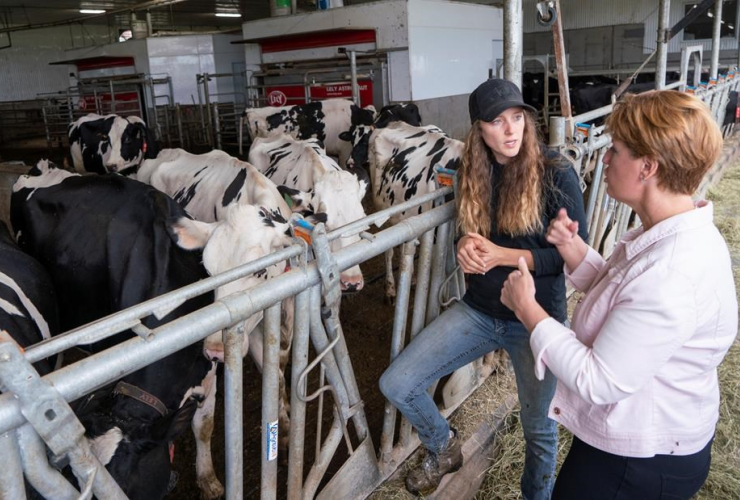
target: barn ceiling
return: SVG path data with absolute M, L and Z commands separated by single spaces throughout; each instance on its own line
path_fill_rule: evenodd
M 105 24 L 128 27 L 131 23 L 131 10 L 136 11 L 138 19 L 144 20 L 147 11 L 151 14 L 153 30 L 186 30 L 206 27 L 210 29 L 226 30 L 232 28 L 236 30 L 246 21 L 270 17 L 270 0 L 18 0 L 0 0 L 0 32 L 9 27 L 44 27 L 37 25 L 60 24 Z M 315 10 L 317 0 L 297 0 L 298 11 Z M 504 0 L 462 0 L 470 2 L 501 6 Z M 80 9 L 105 10 L 105 14 L 91 14 L 81 13 Z M 345 6 L 377 0 L 344 0 Z M 242 17 L 218 17 L 215 13 L 239 13 Z
M 154 28 L 190 27 L 203 26 L 229 28 L 239 28 L 242 22 L 269 16 L 269 0 L 161 0 L 157 1 L 129 0 L 0 0 L 0 27 L 24 25 L 32 25 L 70 21 L 76 22 L 81 20 L 85 23 L 128 25 L 131 19 L 130 9 L 136 9 L 138 18 L 144 20 L 147 9 L 151 14 Z M 105 15 L 82 14 L 80 9 L 98 9 L 107 11 Z M 241 14 L 242 18 L 226 17 L 215 17 L 217 12 L 233 13 L 237 12 Z

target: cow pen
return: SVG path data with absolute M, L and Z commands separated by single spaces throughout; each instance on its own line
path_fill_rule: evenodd
M 325 235 L 320 225 L 312 233 L 314 260 L 302 242 L 236 269 L 167 294 L 32 347 L 22 354 L 12 342 L 3 343 L 0 354 L 0 381 L 15 394 L 0 395 L 0 447 L 8 465 L 0 473 L 3 485 L 13 485 L 14 498 L 23 498 L 23 475 L 16 473 L 23 468 L 30 483 L 39 491 L 71 491 L 67 485 L 60 489 L 61 475 L 49 466 L 39 447 L 19 452 L 16 439 L 39 440 L 26 423 L 30 423 L 56 455 L 68 454 L 73 470 L 88 482 L 86 488 L 100 498 L 122 498 L 120 490 L 87 450 L 82 428 L 66 403 L 79 398 L 212 333 L 236 323 L 261 310 L 265 310 L 265 330 L 262 417 L 262 498 L 275 498 L 277 477 L 278 348 L 280 300 L 291 295 L 297 297 L 291 381 L 291 422 L 288 476 L 288 498 L 348 498 L 367 495 L 419 445 L 409 426 L 402 424 L 398 443 L 394 447 L 395 411 L 386 411 L 381 442 L 381 458 L 377 461 L 337 314 L 340 300 L 338 272 L 398 245 L 404 245 L 393 333 L 393 353 L 398 354 L 404 343 L 407 306 L 411 299 L 411 275 L 414 271 L 417 279 L 411 323 L 413 335 L 439 314 L 440 304 L 449 300 L 446 290 L 459 299 L 462 285 L 449 253 L 454 203 L 440 204 L 452 188 L 444 188 L 421 198 L 378 213 Z M 225 339 L 226 498 L 243 498 L 242 362 L 240 332 L 230 330 Z M 140 319 L 152 314 L 162 316 L 188 298 L 286 259 L 291 259 L 296 266 L 289 272 L 238 296 L 231 296 L 152 331 L 142 326 Z M 40 379 L 29 364 L 77 345 L 88 344 L 130 328 L 139 335 L 112 348 L 75 363 Z M 303 476 L 305 424 L 309 402 L 321 413 L 326 405 L 335 418 L 307 476 Z M 364 228 L 401 211 L 437 199 L 437 207 L 371 236 Z M 343 441 L 348 451 L 343 468 L 316 494 L 327 466 Z M 328 241 L 351 232 L 360 233 L 363 241 L 334 254 L 328 250 Z M 308 395 L 306 375 L 314 369 L 320 369 L 320 387 Z M 476 374 L 469 384 L 471 391 L 481 383 Z M 309 342 L 318 354 L 309 361 Z M 419 249 L 419 265 L 413 265 L 417 245 Z M 450 414 L 461 398 L 444 413 Z
M 318 225 L 312 235 L 312 246 L 297 238 L 293 246 L 74 330 L 21 351 L 8 341 L 0 344 L 0 410 L 0 483 L 11 498 L 25 498 L 24 476 L 37 491 L 58 498 L 126 498 L 90 451 L 80 424 L 68 404 L 216 331 L 225 329 L 224 440 L 226 499 L 241 499 L 258 489 L 262 499 L 278 498 L 281 488 L 289 498 L 364 498 L 394 472 L 420 443 L 408 422 L 387 402 L 380 418 L 371 419 L 358 387 L 357 367 L 352 364 L 339 312 L 338 272 L 383 254 L 388 249 L 401 245 L 399 291 L 393 310 L 392 340 L 380 357 L 391 359 L 448 304 L 464 295 L 464 279 L 455 266 L 451 243 L 454 231 L 454 202 L 445 201 L 453 188 L 445 188 L 327 233 Z M 603 158 L 612 141 L 599 122 L 613 110 L 611 105 L 570 118 L 550 116 L 550 147 L 566 154 L 581 179 L 591 244 L 606 256 L 625 231 L 640 223 L 629 208 L 606 195 Z M 256 80 L 269 75 L 244 73 L 197 74 L 198 104 L 182 105 L 155 93 L 156 81 L 142 82 L 147 96 L 168 102 L 155 106 L 154 124 L 162 141 L 185 148 L 237 146 L 238 97 L 231 102 L 217 102 L 218 93 L 209 94 L 209 80 L 251 75 L 245 87 L 259 93 L 250 99 L 267 99 L 269 82 Z M 262 310 L 264 334 L 261 415 L 257 433 L 245 425 L 243 375 L 244 365 L 240 350 L 243 332 L 229 327 Z M 701 46 L 682 47 L 680 80 L 666 88 L 692 92 L 708 105 L 720 125 L 731 93 L 740 90 L 740 74 L 733 70 L 706 87 L 699 84 L 703 56 Z M 161 318 L 184 301 L 285 260 L 291 260 L 291 270 L 251 290 L 224 298 L 205 308 L 151 331 L 140 322 L 152 313 Z M 281 299 L 295 297 L 295 319 L 289 383 L 291 424 L 287 454 L 278 449 L 279 348 Z M 137 336 L 39 379 L 30 363 L 77 346 L 87 345 L 130 328 Z M 64 117 L 71 114 L 81 95 L 68 93 L 43 110 L 48 144 L 65 142 Z M 487 371 L 480 360 L 460 370 L 464 391 L 442 410 L 446 418 L 483 382 Z M 380 225 L 393 214 L 434 201 L 434 207 L 400 223 L 371 234 L 367 226 Z M 45 445 L 58 457 L 66 455 L 82 485 L 69 484 L 50 463 Z M 261 449 L 251 457 L 260 457 L 259 487 L 244 476 L 250 465 L 246 440 L 255 434 Z M 327 242 L 351 234 L 360 234 L 361 242 L 332 254 Z M 353 83 L 371 74 L 368 68 L 355 64 Z M 384 76 L 381 88 L 384 104 L 391 84 Z M 112 100 L 108 109 L 116 111 L 114 85 L 109 83 Z M 300 83 L 287 83 L 308 92 L 305 75 Z M 90 105 L 103 106 L 95 90 Z M 386 75 L 388 66 L 369 68 Z M 280 460 L 287 460 L 287 469 L 277 466 Z M 734 125 L 723 131 L 729 136 Z

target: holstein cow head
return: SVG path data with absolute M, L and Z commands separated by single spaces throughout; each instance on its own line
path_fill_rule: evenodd
M 293 203 L 293 210 L 308 216 L 317 212 L 326 213 L 326 227 L 330 231 L 358 220 L 366 216 L 361 201 L 367 190 L 367 182 L 358 181 L 357 177 L 346 171 L 338 170 L 330 170 L 323 173 L 314 184 L 313 192 L 305 192 L 283 186 L 278 186 L 279 191 L 285 196 L 289 196 Z M 362 273 L 359 266 L 354 266 L 341 273 L 340 282 L 341 290 L 349 292 L 362 290 L 364 284 Z M 331 242 L 331 247 L 334 252 L 359 241 L 360 237 L 356 234 L 351 236 L 339 238 Z
M 107 387 L 76 402 L 73 407 L 81 422 L 85 427 L 92 452 L 108 470 L 130 500 L 162 499 L 175 485 L 177 476 L 172 472 L 171 464 L 174 449 L 172 444 L 179 435 L 189 428 L 200 398 L 195 396 L 186 398 L 180 408 L 164 415 L 157 414 L 152 409 L 153 421 L 121 410 L 122 405 L 132 404 L 128 397 L 123 398 Z
M 349 158 L 347 162 L 347 169 L 351 171 L 360 167 L 367 169 L 369 165 L 369 144 L 371 135 L 373 130 L 386 127 L 393 122 L 403 122 L 415 126 L 421 126 L 421 118 L 418 107 L 413 103 L 400 103 L 383 107 L 372 124 L 353 124 L 350 130 L 341 133 L 339 137 L 342 140 L 350 143 L 352 150 Z
M 94 114 L 90 114 L 69 125 L 69 137 L 74 165 L 76 170 L 81 173 L 92 172 L 102 174 L 110 172 L 121 172 L 132 167 L 138 167 L 143 159 L 156 158 L 159 149 L 154 135 L 141 118 L 134 116 L 123 117 L 116 115 L 101 116 Z
M 262 257 L 291 244 L 289 224 L 278 211 L 250 205 L 232 204 L 227 208 L 225 220 L 212 223 L 201 222 L 185 218 L 170 221 L 170 228 L 180 247 L 187 249 L 203 249 L 203 264 L 210 275 L 219 274 Z M 254 274 L 229 283 L 218 288 L 215 294 L 216 300 L 235 293 L 247 290 L 283 272 L 285 267 L 285 263 L 278 263 Z M 221 332 L 216 332 L 205 340 L 204 351 L 207 358 L 223 362 L 224 349 Z M 243 357 L 248 352 L 248 335 L 262 318 L 261 312 L 249 317 L 242 325 L 244 330 Z

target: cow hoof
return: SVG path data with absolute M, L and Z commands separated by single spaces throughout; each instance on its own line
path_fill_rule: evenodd
M 201 492 L 201 498 L 204 500 L 214 500 L 222 498 L 225 493 L 224 487 L 221 484 L 215 477 L 205 478 L 199 479 L 196 481 Z

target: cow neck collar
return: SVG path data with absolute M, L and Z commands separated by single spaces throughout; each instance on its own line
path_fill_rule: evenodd
M 113 393 L 116 394 L 120 394 L 129 397 L 147 405 L 159 412 L 162 416 L 166 416 L 168 412 L 167 407 L 158 398 L 134 385 L 127 383 L 123 381 L 119 381 L 115 387 Z

